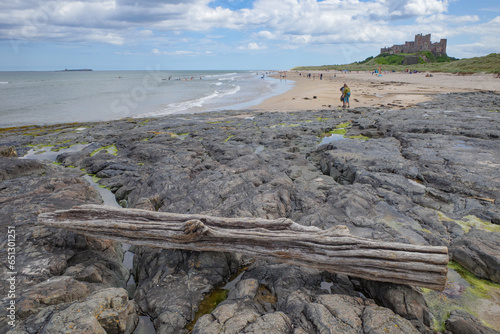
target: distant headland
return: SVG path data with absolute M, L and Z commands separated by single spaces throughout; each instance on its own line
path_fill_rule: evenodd
M 94 71 L 91 69 L 67 69 L 63 70 L 64 72 L 71 71 Z

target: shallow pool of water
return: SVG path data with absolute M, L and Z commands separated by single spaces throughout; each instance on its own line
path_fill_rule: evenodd
M 150 317 L 148 316 L 140 316 L 139 318 L 139 322 L 133 334 L 155 334 L 156 332 L 152 321 Z
M 116 198 L 114 194 L 108 189 L 99 185 L 100 184 L 96 183 L 90 175 L 84 175 L 83 177 L 92 187 L 98 191 L 103 201 L 103 205 L 112 206 L 112 207 L 121 208 L 121 206 L 116 202 Z
M 57 156 L 63 153 L 69 153 L 78 152 L 91 144 L 76 144 L 67 148 L 63 148 L 57 151 L 51 151 L 56 146 L 43 146 L 35 147 L 29 150 L 27 154 L 19 158 L 24 159 L 33 159 L 43 161 L 48 161 L 53 162 L 56 160 Z
M 344 135 L 342 134 L 331 134 L 331 135 L 323 137 L 321 141 L 318 145 L 319 146 L 331 143 L 332 142 L 333 142 L 345 139 Z

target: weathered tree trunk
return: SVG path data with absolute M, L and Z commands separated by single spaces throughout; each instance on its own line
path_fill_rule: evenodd
M 346 226 L 339 226 L 326 230 L 300 225 L 288 219 L 269 220 L 256 218 L 223 218 L 192 214 L 174 214 L 131 209 L 120 209 L 96 205 L 85 205 L 66 210 L 40 214 L 38 218 L 39 223 L 47 226 L 61 228 L 99 238 L 111 239 L 131 244 L 159 248 L 201 251 L 234 252 L 259 257 L 278 260 L 287 263 L 373 280 L 424 287 L 436 290 L 443 290 L 446 284 L 447 264 L 449 260 L 447 247 L 422 246 L 402 243 L 381 242 L 350 235 Z

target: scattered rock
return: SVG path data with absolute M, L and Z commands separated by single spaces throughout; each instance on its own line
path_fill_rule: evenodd
M 420 332 L 411 325 L 411 322 L 401 317 L 395 316 L 391 310 L 377 306 L 373 306 L 371 307 L 367 307 L 363 312 L 363 331 L 366 333 L 381 333 L 399 334 L 397 333 L 406 334 L 419 334 Z
M 0 156 L 5 157 L 16 157 L 18 156 L 14 146 L 0 146 Z
M 82 300 L 89 294 L 89 290 L 86 285 L 75 280 L 70 277 L 64 276 L 53 278 L 45 282 L 40 283 L 30 288 L 21 294 L 21 298 L 19 304 L 19 309 L 18 314 L 20 318 L 25 318 L 32 314 L 38 313 L 40 309 L 48 306 Z
M 387 283 L 363 280 L 360 280 L 363 287 L 367 295 L 371 296 L 379 305 L 389 308 L 395 313 L 412 322 L 416 328 L 425 328 L 431 326 L 432 317 L 424 298 L 420 293 L 410 286 L 399 285 Z
M 41 174 L 44 172 L 44 168 L 43 164 L 35 160 L 27 160 L 15 158 L 8 158 L 0 157 L 0 181 L 7 180 L 33 174 Z
M 120 334 L 129 334 L 133 332 L 138 321 L 137 306 L 133 300 L 128 300 L 128 294 L 125 289 L 117 288 L 109 288 L 95 293 L 91 295 L 84 301 L 70 305 L 65 309 L 59 312 L 55 312 L 42 327 L 38 329 L 48 333 L 59 333 L 63 332 L 73 334 L 87 333 Z
M 457 262 L 465 268 L 472 272 L 475 276 L 489 280 L 500 285 L 500 233 L 496 232 L 486 231 L 474 228 L 471 231 L 454 240 L 449 250 L 452 255 L 453 260 Z
M 498 334 L 499 332 L 492 329 L 483 325 L 480 320 L 466 312 L 461 310 L 452 310 L 449 317 L 446 321 L 446 330 L 445 334 Z
M 92 283 L 102 283 L 103 280 L 102 276 L 102 272 L 99 268 L 94 265 L 89 265 L 82 271 L 75 276 L 76 280 L 84 281 Z

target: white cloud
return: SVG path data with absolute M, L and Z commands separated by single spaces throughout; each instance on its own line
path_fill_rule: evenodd
M 447 11 L 449 3 L 448 0 L 382 0 L 378 1 L 387 8 L 387 14 L 394 18 L 406 18 L 419 16 L 424 15 L 430 15 L 442 13 Z
M 201 53 L 187 50 L 165 51 L 162 51 L 156 48 L 155 47 L 152 51 L 153 54 L 158 55 L 166 55 L 170 56 L 174 55 L 181 56 L 195 56 L 200 54 Z
M 448 0 L 409 0 L 404 6 L 404 14 L 414 16 L 431 15 L 446 12 L 448 7 Z
M 144 38 L 154 37 L 154 32 L 152 30 L 148 29 L 142 29 L 138 31 L 137 31 L 136 35 L 139 37 Z
M 259 50 L 260 48 L 260 46 L 256 43 L 250 43 L 247 45 L 247 49 L 252 50 Z
M 207 49 L 215 49 L 206 38 L 218 40 L 218 46 L 229 50 L 234 49 L 233 45 L 243 45 L 246 50 L 261 50 L 270 43 L 279 48 L 294 49 L 306 46 L 337 45 L 349 46 L 356 45 L 356 49 L 362 49 L 364 45 L 390 45 L 412 39 L 416 33 L 432 33 L 433 40 L 464 34 L 476 34 L 476 43 L 496 43 L 493 36 L 499 33 L 494 21 L 482 24 L 477 15 L 448 15 L 448 9 L 453 4 L 453 0 L 325 0 L 319 2 L 315 0 L 255 0 L 250 8 L 237 9 L 233 6 L 211 8 L 211 0 L 148 0 L 144 1 L 132 0 L 79 1 L 61 0 L 36 1 L 32 0 L 0 2 L 0 39 L 12 39 L 46 41 L 102 43 L 116 45 L 148 44 L 147 51 L 155 44 L 158 54 L 179 55 L 201 54 Z M 184 51 L 159 51 L 175 44 Z M 240 37 L 224 37 L 227 30 L 239 32 Z M 191 37 L 188 32 L 208 33 L 207 37 Z
M 491 12 L 500 13 L 500 6 L 498 6 L 496 7 L 481 8 L 477 9 L 481 11 Z
M 460 25 L 468 23 L 472 23 L 480 21 L 479 17 L 476 15 L 470 15 L 458 16 L 452 15 L 436 14 L 438 15 L 433 15 L 420 17 L 416 18 L 416 22 L 420 24 L 429 24 L 433 23 L 448 24 L 455 24 Z
M 96 30 L 92 32 L 87 34 L 87 38 L 92 41 L 95 41 L 110 44 L 119 45 L 123 45 L 124 41 L 122 37 L 114 33 L 108 32 L 107 33 L 100 30 Z
M 271 40 L 278 39 L 276 35 L 273 33 L 269 31 L 263 30 L 265 31 L 260 31 L 254 34 L 255 37 L 258 38 L 262 38 Z
M 462 36 L 469 36 L 474 42 L 448 46 L 448 54 L 462 58 L 482 56 L 491 53 L 500 51 L 500 41 L 498 37 L 500 34 L 500 16 L 499 16 L 489 21 L 481 24 L 475 25 L 472 31 L 469 27 L 464 26 L 454 29 L 454 34 Z
M 243 46 L 238 47 L 238 49 L 243 50 L 260 50 L 267 49 L 267 47 L 254 42 L 251 42 Z

